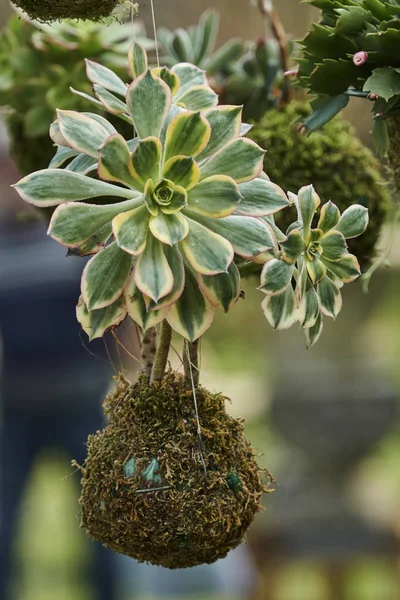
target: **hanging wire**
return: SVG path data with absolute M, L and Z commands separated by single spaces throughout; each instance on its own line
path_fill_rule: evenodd
M 196 389 L 194 383 L 193 372 L 192 367 L 192 363 L 190 358 L 189 345 L 186 339 L 184 344 L 188 362 L 193 396 L 197 426 L 197 432 L 199 443 L 199 452 L 203 467 L 206 482 L 208 478 L 207 467 L 204 458 L 203 453 L 204 445 L 202 437 L 200 421 L 199 422 L 198 406 L 197 402 Z
M 155 1 L 151 0 L 151 8 L 152 18 L 153 30 L 155 45 L 157 64 L 158 69 L 160 66 L 159 53 L 158 46 L 158 42 L 156 25 L 155 16 L 154 6 L 154 2 Z

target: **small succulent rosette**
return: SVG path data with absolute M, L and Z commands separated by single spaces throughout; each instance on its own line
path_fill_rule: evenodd
M 298 196 L 289 194 L 297 209 L 299 219 L 292 224 L 284 235 L 275 227 L 279 248 L 275 258 L 267 262 L 262 269 L 260 290 L 267 295 L 262 304 L 266 318 L 275 329 L 287 329 L 297 322 L 305 331 L 308 347 L 312 346 L 320 337 L 323 326 L 323 315 L 335 319 L 342 308 L 341 286 L 345 283 L 353 281 L 360 275 L 360 268 L 356 257 L 347 251 L 346 239 L 357 237 L 364 232 L 368 224 L 368 209 L 358 204 L 352 205 L 341 214 L 337 206 L 330 201 L 323 205 L 316 222 L 316 213 L 321 200 L 311 185 L 300 189 Z
M 95 97 L 77 92 L 98 106 L 132 125 L 132 139 L 125 140 L 108 120 L 94 113 L 60 110 L 49 132 L 58 149 L 50 167 L 27 176 L 15 186 L 25 200 L 37 206 L 57 206 L 50 223 L 49 234 L 76 255 L 93 255 L 84 268 L 77 312 L 78 320 L 91 339 L 102 336 L 106 330 L 116 327 L 128 314 L 144 331 L 166 318 L 175 330 L 191 341 L 197 339 L 211 324 L 215 307 L 228 311 L 240 296 L 240 274 L 234 257 L 262 262 L 278 247 L 272 225 L 263 218 L 291 204 L 284 192 L 262 173 L 264 152 L 257 144 L 243 136 L 250 128 L 241 122 L 241 106 L 217 106 L 217 96 L 208 84 L 204 71 L 188 63 L 181 63 L 171 68 L 148 68 L 146 51 L 135 42 L 128 53 L 133 82 L 128 86 L 111 69 L 87 60 L 87 75 L 93 85 Z M 108 204 L 98 204 L 106 195 Z

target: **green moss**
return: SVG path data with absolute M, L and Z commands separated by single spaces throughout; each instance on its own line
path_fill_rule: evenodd
M 264 167 L 269 177 L 286 191 L 296 192 L 304 185 L 312 183 L 323 202 L 332 200 L 342 211 L 351 204 L 358 203 L 368 208 L 371 222 L 365 233 L 360 237 L 348 242 L 349 250 L 357 256 L 363 268 L 367 267 L 374 255 L 375 248 L 389 204 L 389 197 L 378 162 L 373 155 L 355 136 L 355 132 L 351 124 L 337 117 L 319 130 L 308 136 L 300 134 L 294 121 L 300 116 L 304 117 L 311 113 L 308 104 L 301 102 L 292 102 L 281 111 L 275 110 L 268 111 L 249 133 L 249 137 L 267 150 Z M 295 212 L 286 209 L 276 216 L 276 221 L 283 230 L 296 219 Z
M 143 561 L 171 568 L 182 568 L 215 561 L 240 544 L 248 527 L 259 510 L 261 497 L 265 490 L 252 448 L 243 435 L 243 424 L 226 413 L 224 406 L 225 398 L 201 388 L 196 392 L 202 435 L 201 445 L 198 437 L 192 392 L 185 389 L 182 379 L 170 373 L 160 386 L 150 386 L 142 380 L 132 386 L 120 378 L 117 382 L 117 389 L 106 398 L 105 410 L 110 422 L 104 429 L 89 437 L 87 460 L 82 468 L 81 523 L 90 537 L 117 551 Z
M 15 4 L 25 11 L 31 18 L 39 21 L 48 22 L 60 19 L 77 19 L 97 21 L 110 15 L 111 13 L 120 2 L 120 0 L 14 0 Z

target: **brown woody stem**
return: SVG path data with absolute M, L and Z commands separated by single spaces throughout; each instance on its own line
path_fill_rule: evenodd
M 273 5 L 271 0 L 258 0 L 258 7 L 264 19 L 268 21 L 272 31 L 273 35 L 279 46 L 283 71 L 286 72 L 290 70 L 290 54 L 288 46 L 286 33 L 279 16 Z M 281 100 L 282 105 L 286 105 L 291 99 L 291 89 L 287 78 Z
M 172 335 L 172 329 L 168 322 L 164 319 L 161 324 L 158 340 L 157 349 L 151 376 L 151 382 L 153 383 L 162 380 L 164 376 L 168 358 Z
M 184 341 L 183 354 L 184 379 L 185 387 L 192 388 L 192 382 L 194 387 L 198 387 L 199 381 L 199 338 L 193 342 Z
M 142 339 L 141 362 L 141 371 L 144 376 L 148 379 L 150 379 L 151 374 L 156 352 L 156 335 L 157 335 L 155 327 L 153 327 L 144 332 Z

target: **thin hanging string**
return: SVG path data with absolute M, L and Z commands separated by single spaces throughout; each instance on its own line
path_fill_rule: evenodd
M 203 467 L 206 482 L 208 477 L 207 469 L 203 454 L 203 450 L 204 446 L 202 437 L 200 421 L 199 420 L 198 407 L 197 402 L 196 389 L 194 383 L 192 364 L 190 357 L 189 347 L 187 339 L 185 342 L 185 349 L 189 366 L 190 375 L 193 395 L 197 426 L 197 432 L 199 443 L 199 452 Z
M 158 46 L 158 42 L 156 24 L 155 17 L 154 4 L 153 0 L 151 0 L 151 8 L 152 18 L 153 30 L 155 45 L 157 64 L 158 69 L 160 66 L 159 53 Z

